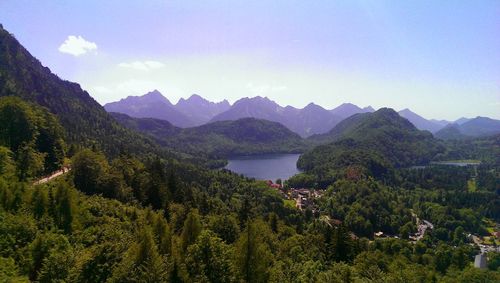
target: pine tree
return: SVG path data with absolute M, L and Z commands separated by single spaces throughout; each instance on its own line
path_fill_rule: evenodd
M 267 247 L 262 241 L 262 236 L 261 236 L 256 223 L 248 223 L 246 229 L 241 235 L 236 244 L 236 249 L 235 253 L 236 257 L 236 266 L 243 281 L 248 282 L 267 282 L 269 275 L 269 268 L 272 261 L 270 253 Z
M 167 264 L 165 260 L 159 253 L 150 228 L 146 227 L 140 232 L 140 241 L 138 246 L 137 253 L 135 259 L 135 266 L 137 266 L 139 273 L 137 277 L 140 281 L 145 282 L 166 282 L 168 275 L 168 268 Z
M 73 230 L 73 223 L 75 212 L 75 207 L 74 203 L 73 196 L 67 184 L 62 182 L 58 184 L 56 196 L 57 210 L 57 223 L 59 227 L 65 231 L 65 233 L 71 233 Z
M 200 235 L 194 244 L 189 247 L 185 260 L 190 279 L 194 282 L 234 282 L 233 269 L 231 262 L 232 251 L 229 245 L 226 244 L 210 230 L 205 230 Z
M 352 259 L 352 241 L 350 237 L 349 233 L 347 229 L 344 225 L 340 225 L 334 230 L 332 239 L 331 240 L 331 259 L 335 261 L 348 261 Z
M 163 162 L 159 159 L 155 159 L 150 165 L 148 169 L 150 173 L 150 180 L 147 193 L 148 197 L 148 201 L 154 209 L 164 209 L 167 205 L 169 198 L 167 184 L 167 178 Z
M 46 211 L 47 203 L 48 202 L 46 196 L 40 187 L 41 186 L 37 186 L 34 191 L 32 195 L 32 200 L 33 212 L 36 219 L 39 219 L 43 217 Z
M 202 229 L 201 220 L 200 222 L 200 217 L 197 210 L 196 209 L 192 209 L 189 213 L 185 221 L 184 220 L 184 224 L 181 236 L 182 246 L 183 251 L 186 251 L 189 246 L 195 242 L 200 233 Z
M 171 254 L 171 248 L 172 234 L 169 226 L 167 222 L 163 217 L 162 215 L 157 215 L 157 217 L 154 226 L 154 232 L 157 240 L 158 246 L 158 250 L 161 255 L 164 255 Z

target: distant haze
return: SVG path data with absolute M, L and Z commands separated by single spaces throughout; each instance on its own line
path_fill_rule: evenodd
M 0 22 L 36 57 L 62 78 L 80 83 L 97 101 L 103 104 L 157 89 L 174 103 L 195 93 L 211 101 L 227 99 L 232 103 L 243 97 L 266 96 L 280 104 L 303 108 L 311 101 L 329 110 L 347 101 L 363 108 L 371 104 L 374 108 L 389 107 L 399 110 L 409 108 L 425 118 L 455 120 L 461 117 L 486 116 L 500 120 L 500 1 L 283 1 L 135 1 L 35 1 L 19 0 L 15 1 L 0 1 Z

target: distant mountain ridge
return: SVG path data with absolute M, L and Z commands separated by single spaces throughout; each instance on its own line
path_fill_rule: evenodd
M 157 90 L 154 90 L 142 96 L 129 96 L 116 102 L 105 104 L 104 107 L 108 112 L 117 112 L 126 114 L 133 117 L 142 118 L 155 118 L 165 120 L 179 127 L 186 127 L 195 126 L 196 123 L 189 117 L 175 108 L 173 104 Z
M 492 118 L 482 117 L 478 116 L 478 117 L 472 119 L 462 118 L 456 122 L 445 127 L 439 131 L 434 134 L 438 138 L 446 140 L 453 139 L 461 139 L 475 137 L 483 137 L 495 135 L 500 133 L 500 120 L 490 119 Z M 459 121 L 463 123 L 459 123 Z
M 331 112 L 331 113 L 344 119 L 351 116 L 355 114 L 361 113 L 374 112 L 375 110 L 370 106 L 363 108 L 361 108 L 351 103 L 344 103 L 339 106 L 329 111 Z
M 318 105 L 311 103 L 302 109 L 299 109 L 291 106 L 283 107 L 266 97 L 257 96 L 253 98 L 244 98 L 239 100 L 228 110 L 214 117 L 211 121 L 213 122 L 217 121 L 234 120 L 250 117 L 252 118 L 263 119 L 280 123 L 304 138 L 313 134 L 326 132 L 343 119 L 335 115 L 329 111 Z
M 446 121 L 428 120 L 406 108 L 398 112 L 400 116 L 405 118 L 411 122 L 417 129 L 422 130 L 426 130 L 432 133 L 434 133 L 438 131 L 444 127 L 448 124 Z
M 283 107 L 266 97 L 255 97 L 253 98 L 244 98 L 237 101 L 229 110 L 214 117 L 211 121 L 236 120 L 242 118 L 250 117 L 260 119 L 264 119 L 280 123 L 295 132 L 304 137 L 315 133 L 327 131 L 342 119 L 332 114 L 327 110 L 315 104 L 311 103 L 302 109 L 299 109 L 291 106 Z
M 116 102 L 107 103 L 103 107 L 109 112 L 114 112 L 126 114 L 132 117 L 141 118 L 154 118 L 168 121 L 174 125 L 182 128 L 198 126 L 207 123 L 216 115 L 229 109 L 230 105 L 228 101 L 224 100 L 218 103 L 211 102 L 198 95 L 194 94 L 187 99 L 182 98 L 174 105 L 162 94 L 158 90 L 154 90 L 142 96 L 129 96 Z
M 130 96 L 124 99 L 104 105 L 105 109 L 109 112 L 123 113 L 135 118 L 154 118 L 168 121 L 178 127 L 185 128 L 194 127 L 217 121 L 232 121 L 244 118 L 254 118 L 277 122 L 303 137 L 310 137 L 317 140 L 329 140 L 328 133 L 338 124 L 342 121 L 357 114 L 370 113 L 376 112 L 374 108 L 370 106 L 362 108 L 351 103 L 344 103 L 331 110 L 326 109 L 314 103 L 309 104 L 303 108 L 298 108 L 291 106 L 284 107 L 269 98 L 258 96 L 249 98 L 245 97 L 238 100 L 232 105 L 226 100 L 219 102 L 212 102 L 196 94 L 191 95 L 188 99 L 181 98 L 176 104 L 172 104 L 169 100 L 158 91 L 154 90 L 142 96 Z M 397 112 L 400 116 L 408 120 L 419 130 L 426 130 L 434 134 L 453 123 L 463 124 L 473 119 L 461 118 L 454 122 L 434 119 L 426 119 L 407 108 Z
M 222 101 L 217 103 L 209 101 L 200 96 L 196 94 L 194 94 L 187 99 L 181 98 L 178 102 L 174 107 L 194 122 L 195 125 L 198 126 L 206 123 L 212 119 L 215 116 L 223 112 L 228 110 L 231 106 L 227 100 Z
M 375 111 L 372 107 L 361 108 L 353 104 L 346 103 L 332 110 L 328 110 L 318 105 L 312 103 L 301 109 L 290 106 L 283 107 L 266 97 L 241 98 L 232 105 L 226 100 L 216 103 L 207 100 L 196 94 L 186 99 L 182 98 L 174 105 L 158 91 L 155 90 L 142 96 L 130 96 L 124 99 L 104 105 L 105 109 L 110 112 L 123 113 L 135 118 L 154 118 L 169 121 L 175 126 L 185 128 L 203 125 L 210 122 L 230 120 L 234 121 L 243 118 L 250 118 L 263 119 L 280 123 L 301 136 L 305 137 L 315 134 L 327 132 L 343 119 L 354 114 Z

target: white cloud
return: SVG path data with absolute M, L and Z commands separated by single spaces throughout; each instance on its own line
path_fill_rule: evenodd
M 163 63 L 156 61 L 152 61 L 148 60 L 150 61 L 136 61 L 128 63 L 122 63 L 118 64 L 119 67 L 132 69 L 144 71 L 147 71 L 161 68 L 165 66 Z
M 83 37 L 70 35 L 60 46 L 58 49 L 60 52 L 70 54 L 74 56 L 79 56 L 93 50 L 97 50 L 97 46 L 96 43 L 85 40 Z

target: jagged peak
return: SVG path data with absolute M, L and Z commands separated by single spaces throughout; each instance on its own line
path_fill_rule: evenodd
M 197 94 L 193 94 L 186 100 L 193 100 L 204 101 L 208 101 L 208 100 L 204 98 Z
M 155 89 L 145 94 L 144 96 L 160 96 L 164 97 L 163 96 L 159 90 Z
M 386 107 L 384 107 L 374 112 L 374 114 L 383 115 L 397 115 L 399 118 L 399 114 L 392 108 Z
M 346 103 L 342 103 L 341 105 L 338 106 L 341 107 L 358 107 L 358 106 L 352 103 L 344 102 Z
M 307 109 L 319 109 L 324 110 L 324 108 L 323 107 L 312 102 L 310 103 L 305 107 L 303 108 L 304 110 Z
M 278 104 L 276 102 L 272 100 L 267 97 L 257 96 L 253 97 L 245 97 L 238 100 L 234 103 L 235 105 L 244 102 L 269 102 L 274 104 Z

